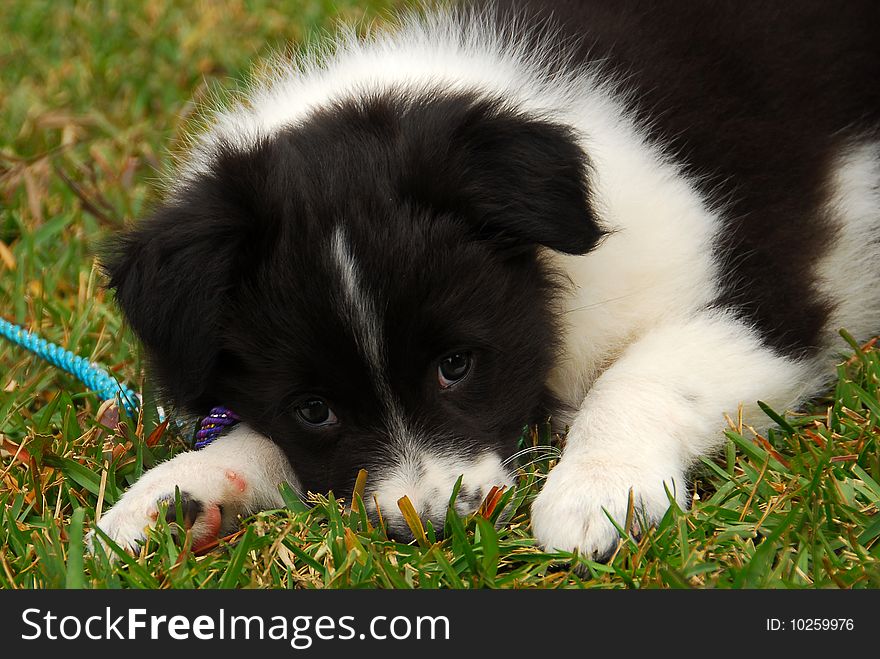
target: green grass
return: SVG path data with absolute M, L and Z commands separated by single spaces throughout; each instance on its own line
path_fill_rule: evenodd
M 880 350 L 848 344 L 841 339 L 842 358 L 835 389 L 805 413 L 783 417 L 768 409 L 778 426 L 760 439 L 746 429 L 730 429 L 725 454 L 705 462 L 693 485 L 700 498 L 688 513 L 675 509 L 638 541 L 624 540 L 609 565 L 539 550 L 530 536 L 528 509 L 556 455 L 546 429 L 525 432 L 523 444 L 539 446 L 516 487 L 492 510 L 466 518 L 448 517 L 443 542 L 430 527 L 411 546 L 393 542 L 365 519 L 349 493 L 336 493 L 347 501 L 316 497 L 309 509 L 290 494 L 287 509 L 258 513 L 210 551 L 193 554 L 190 536 L 163 522 L 137 557 L 83 554 L 82 534 L 148 466 L 187 445 L 168 429 L 159 444 L 147 441 L 156 428 L 156 411 L 148 390 L 143 419 L 129 419 L 114 433 L 107 434 L 94 419 L 100 401 L 64 374 L 0 340 L 0 587 L 207 588 L 255 587 L 290 588 L 384 588 L 880 587 Z M 140 214 L 153 193 L 156 171 L 166 159 L 165 150 L 180 139 L 194 105 L 214 85 L 230 86 L 244 78 L 253 59 L 332 26 L 332 16 L 374 18 L 394 3 L 387 1 L 172 3 L 18 1 L 4 7 L 0 22 L 0 314 L 107 366 L 124 381 L 143 388 L 142 360 L 138 345 L 124 325 L 93 263 L 96 246 L 112 231 Z

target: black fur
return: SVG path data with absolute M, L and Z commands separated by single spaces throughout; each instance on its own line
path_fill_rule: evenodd
M 530 11 L 536 24 L 551 18 L 560 28 L 571 63 L 597 62 L 632 93 L 632 108 L 654 139 L 685 166 L 707 198 L 725 207 L 726 230 L 720 234 L 717 249 L 727 266 L 718 306 L 735 308 L 761 331 L 767 343 L 786 355 L 802 355 L 814 349 L 829 312 L 829 302 L 820 296 L 813 281 L 815 260 L 833 241 L 821 204 L 828 194 L 824 184 L 834 155 L 851 141 L 878 135 L 880 125 L 880 65 L 880 2 L 859 0 L 836 3 L 823 0 L 764 1 L 603 0 L 501 0 L 501 22 L 508 20 L 510 9 Z
M 333 107 L 249 150 L 221 149 L 210 175 L 193 182 L 127 235 L 106 267 L 124 312 L 148 349 L 159 382 L 177 405 L 197 415 L 222 402 L 283 447 L 307 490 L 347 492 L 362 466 L 381 476 L 388 422 L 383 399 L 347 314 L 330 248 L 333 228 L 342 225 L 357 260 L 362 286 L 378 304 L 388 356 L 388 379 L 409 420 L 451 454 L 472 455 L 491 448 L 510 456 L 524 427 L 552 413 L 555 403 L 543 384 L 555 355 L 558 328 L 553 308 L 557 282 L 535 253 L 538 244 L 580 254 L 594 246 L 602 234 L 589 212 L 585 157 L 564 127 L 523 117 L 495 102 L 481 102 L 467 96 L 405 99 L 389 95 Z M 474 351 L 475 363 L 467 379 L 447 391 L 437 387 L 437 362 L 448 352 L 465 349 Z M 326 398 L 342 423 L 319 429 L 305 427 L 292 411 L 296 403 L 315 395 Z

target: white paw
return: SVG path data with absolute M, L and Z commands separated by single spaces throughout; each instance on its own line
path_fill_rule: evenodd
M 199 460 L 200 452 L 183 454 L 149 471 L 125 493 L 121 499 L 99 520 L 98 527 L 124 550 L 133 551 L 145 540 L 148 529 L 156 524 L 159 513 L 159 504 L 164 501 L 168 505 L 166 517 L 191 530 L 194 548 L 204 545 L 236 527 L 238 515 L 248 513 L 251 487 L 245 477 L 238 471 L 218 465 L 207 464 Z M 176 520 L 175 488 L 179 488 L 183 520 Z M 90 545 L 94 544 L 97 535 L 92 531 L 87 539 Z
M 562 460 L 551 472 L 532 508 L 532 529 L 539 544 L 550 551 L 577 551 L 590 559 L 607 560 L 616 548 L 621 536 L 609 519 L 609 514 L 621 528 L 625 528 L 631 490 L 634 507 L 635 534 L 639 533 L 638 525 L 646 522 L 649 526 L 658 523 L 670 506 L 667 488 L 682 509 L 687 507 L 688 495 L 683 470 L 675 467 L 659 470 L 657 465 L 627 465 L 585 456 L 563 456 Z

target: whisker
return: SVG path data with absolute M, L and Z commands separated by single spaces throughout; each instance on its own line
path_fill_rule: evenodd
M 303 503 L 307 503 L 307 499 L 306 495 L 299 487 L 288 481 L 287 485 L 297 496 Z
M 550 446 L 543 445 L 539 446 L 534 446 L 523 449 L 513 454 L 502 462 L 502 466 L 505 467 L 522 457 L 531 453 L 538 453 L 539 455 L 535 461 L 537 461 L 549 456 L 557 456 L 561 455 L 560 449 Z
M 506 465 L 510 463 L 523 456 L 533 452 L 542 451 L 547 451 L 552 450 L 552 447 L 546 446 L 531 446 L 520 450 L 515 453 L 507 458 L 502 462 L 502 465 Z
M 541 456 L 521 465 L 518 466 L 519 469 L 526 469 L 531 466 L 540 462 L 547 458 L 549 456 Z M 556 457 L 558 456 L 553 456 Z
M 635 291 L 618 296 L 600 300 L 596 302 L 565 310 L 564 314 L 570 313 L 598 308 L 604 305 L 625 299 L 642 292 L 647 289 L 640 289 L 642 290 Z

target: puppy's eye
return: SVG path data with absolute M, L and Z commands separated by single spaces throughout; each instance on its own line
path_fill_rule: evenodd
M 438 379 L 441 387 L 445 389 L 450 387 L 463 379 L 468 373 L 470 369 L 472 360 L 472 355 L 470 352 L 462 351 L 447 356 L 442 359 L 438 366 Z
M 308 425 L 317 426 L 324 426 L 337 423 L 338 420 L 336 416 L 324 400 L 317 398 L 307 400 L 296 407 L 296 413 L 299 418 Z

